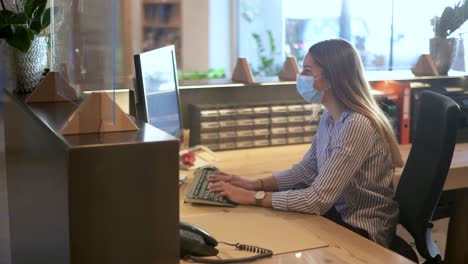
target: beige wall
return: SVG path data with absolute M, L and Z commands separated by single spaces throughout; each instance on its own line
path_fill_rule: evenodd
M 137 0 L 139 1 L 131 0 L 123 0 L 125 1 L 132 2 L 130 13 L 131 13 L 131 22 L 132 24 L 130 28 L 132 29 L 131 35 L 126 37 L 132 38 L 131 39 L 132 49 L 132 54 L 136 54 L 142 51 L 142 16 L 141 18 L 142 13 L 142 6 L 141 2 L 144 0 Z
M 182 69 L 186 71 L 199 70 L 203 70 L 208 69 L 209 65 L 209 5 L 210 0 L 182 0 L 182 52 L 183 56 L 182 60 L 183 62 Z

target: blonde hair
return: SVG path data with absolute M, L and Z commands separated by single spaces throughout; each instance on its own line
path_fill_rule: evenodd
M 338 102 L 342 104 L 346 108 L 366 116 L 377 129 L 383 139 L 386 141 L 391 152 L 393 163 L 395 167 L 403 167 L 403 162 L 396 137 L 388 119 L 370 92 L 370 84 L 364 79 L 362 62 L 357 51 L 352 44 L 345 40 L 341 39 L 332 39 L 319 42 L 310 47 L 309 52 L 315 62 L 323 71 L 324 76 L 330 83 L 332 92 Z

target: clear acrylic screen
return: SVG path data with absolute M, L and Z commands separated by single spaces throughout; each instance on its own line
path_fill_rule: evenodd
M 115 90 L 123 76 L 120 70 L 122 63 L 116 53 L 122 42 L 119 30 L 121 22 L 121 0 L 79 0 L 51 0 L 51 44 L 51 70 L 59 73 L 64 82 L 58 82 L 56 86 L 58 94 L 72 102 L 78 104 L 93 92 L 104 92 L 113 103 L 105 105 L 110 109 L 96 109 L 96 117 L 101 112 L 102 122 L 113 124 L 115 120 Z

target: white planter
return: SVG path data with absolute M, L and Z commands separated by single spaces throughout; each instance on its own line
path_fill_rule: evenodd
M 440 75 L 447 75 L 447 74 L 451 67 L 458 42 L 457 38 L 451 38 L 447 39 L 443 38 L 431 38 L 430 41 L 430 54 L 435 65 Z
M 16 65 L 16 69 L 17 85 L 14 91 L 18 93 L 28 93 L 33 91 L 42 79 L 44 71 L 47 67 L 47 36 L 36 36 L 28 52 L 24 53 L 15 49 L 14 54 L 14 58 Z

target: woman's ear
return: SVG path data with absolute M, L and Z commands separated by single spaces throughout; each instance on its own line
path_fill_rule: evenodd
M 324 91 L 328 89 L 331 85 L 328 79 L 329 78 L 324 77 L 315 81 L 315 89 L 319 91 Z

